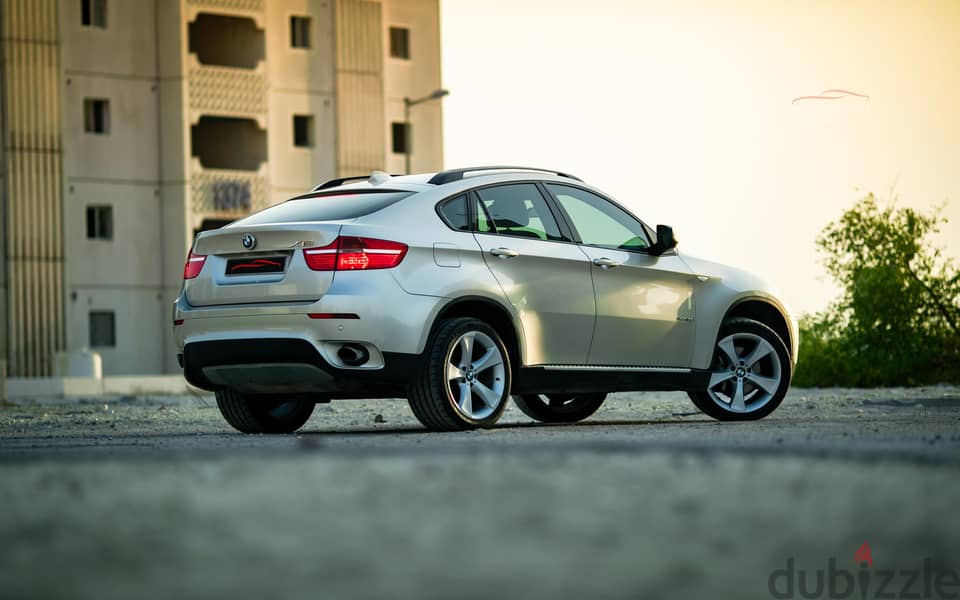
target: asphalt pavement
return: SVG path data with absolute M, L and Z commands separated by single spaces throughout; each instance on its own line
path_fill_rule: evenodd
M 714 598 L 839 597 L 865 572 L 875 577 L 845 597 L 876 597 L 884 569 L 894 569 L 898 594 L 912 571 L 929 574 L 927 597 L 951 597 L 950 574 L 960 576 L 960 517 L 960 387 L 866 390 L 793 390 L 777 412 L 760 422 L 719 423 L 699 414 L 682 393 L 614 394 L 593 418 L 576 425 L 537 425 L 511 406 L 495 429 L 458 433 L 425 433 L 402 400 L 342 401 L 320 406 L 301 433 L 285 436 L 237 434 L 224 424 L 210 396 L 101 398 L 81 402 L 0 405 L 0 598 L 168 598 L 172 597 L 295 598 L 573 598 Z M 864 542 L 871 551 L 871 564 L 862 564 Z

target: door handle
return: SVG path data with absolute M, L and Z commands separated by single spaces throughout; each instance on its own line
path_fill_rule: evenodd
M 489 252 L 493 255 L 498 257 L 502 259 L 506 259 L 513 258 L 519 256 L 519 252 L 508 248 L 504 248 L 491 248 Z
M 592 264 L 599 266 L 604 269 L 614 268 L 620 266 L 621 262 L 605 257 L 600 258 L 596 258 L 592 260 Z

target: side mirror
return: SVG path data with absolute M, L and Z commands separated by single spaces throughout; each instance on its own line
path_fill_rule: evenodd
M 672 227 L 665 225 L 657 225 L 657 241 L 650 249 L 650 253 L 657 256 L 661 255 L 677 246 L 677 241 L 674 236 Z

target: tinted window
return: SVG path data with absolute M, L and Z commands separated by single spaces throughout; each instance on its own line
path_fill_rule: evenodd
M 477 217 L 477 232 L 482 233 L 496 233 L 492 223 L 492 219 L 487 211 L 485 204 L 478 198 L 475 199 L 476 205 L 475 209 Z
M 448 225 L 460 231 L 469 231 L 470 227 L 469 216 L 468 216 L 466 196 L 460 196 L 455 198 L 448 200 L 441 205 L 440 211 Z
M 385 193 L 372 193 L 342 194 L 294 199 L 275 205 L 234 222 L 229 226 L 243 226 L 272 223 L 343 220 L 356 218 L 373 213 L 393 204 L 410 195 L 412 192 L 387 192 Z
M 548 188 L 555 196 L 572 221 L 584 244 L 614 249 L 635 250 L 649 248 L 649 242 L 643 225 L 628 213 L 607 200 L 595 194 L 576 188 L 560 185 L 546 184 Z
M 512 184 L 481 189 L 476 192 L 492 218 L 497 234 L 545 240 L 564 240 L 546 202 L 534 184 Z

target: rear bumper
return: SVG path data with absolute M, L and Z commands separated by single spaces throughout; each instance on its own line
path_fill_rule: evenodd
M 421 368 L 422 358 L 418 354 L 383 353 L 384 365 L 378 369 L 344 369 L 331 365 L 308 340 L 294 338 L 255 338 L 190 342 L 185 345 L 183 355 L 184 376 L 190 384 L 205 390 L 229 389 L 250 394 L 285 394 L 322 395 L 342 397 L 395 397 L 404 394 L 407 384 Z
M 298 338 L 318 344 L 343 342 L 359 342 L 369 344 L 386 353 L 418 354 L 422 352 L 433 319 L 444 302 L 443 297 L 409 294 L 402 290 L 386 271 L 368 273 L 338 273 L 336 282 L 320 300 L 305 302 L 266 302 L 262 303 L 206 306 L 191 306 L 182 293 L 174 305 L 174 339 L 179 351 L 190 343 L 225 340 L 281 338 Z M 359 318 L 336 318 L 313 319 L 308 316 L 315 313 L 338 314 L 354 314 Z

